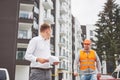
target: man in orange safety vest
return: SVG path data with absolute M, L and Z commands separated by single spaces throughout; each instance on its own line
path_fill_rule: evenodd
M 84 48 L 80 50 L 78 55 L 75 59 L 74 64 L 74 76 L 78 76 L 77 69 L 77 68 L 79 64 L 80 74 L 80 80 L 99 80 L 99 79 L 101 75 L 101 64 L 98 56 L 95 51 L 90 48 L 91 46 L 91 40 L 87 39 L 85 39 L 83 43 Z

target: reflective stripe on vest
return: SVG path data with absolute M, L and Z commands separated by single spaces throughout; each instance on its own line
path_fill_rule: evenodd
M 81 50 L 80 53 L 80 70 L 85 70 L 90 69 L 95 70 L 96 68 L 95 67 L 95 63 L 96 59 L 95 52 L 94 50 L 90 50 L 89 53 L 87 53 L 83 50 Z

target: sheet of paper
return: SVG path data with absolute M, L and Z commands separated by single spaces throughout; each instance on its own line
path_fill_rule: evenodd
M 59 62 L 59 58 L 55 56 L 50 56 L 49 58 L 49 62 L 52 64 L 55 62 Z

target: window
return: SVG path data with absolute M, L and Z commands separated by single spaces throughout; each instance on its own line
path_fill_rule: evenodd
M 93 32 L 94 31 L 90 30 L 90 36 L 93 36 Z
M 27 37 L 27 30 L 19 30 L 18 33 L 18 38 L 26 39 Z
M 24 60 L 25 51 L 17 51 L 16 59 L 19 60 Z

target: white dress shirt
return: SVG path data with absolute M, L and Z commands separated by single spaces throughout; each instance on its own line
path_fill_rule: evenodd
M 44 63 L 36 62 L 36 58 L 38 58 L 38 57 L 47 59 L 51 56 L 50 49 L 50 40 L 45 40 L 40 34 L 39 36 L 32 38 L 29 43 L 26 51 L 25 58 L 27 60 L 31 61 L 30 67 L 43 68 L 50 68 L 50 63 L 48 62 Z

